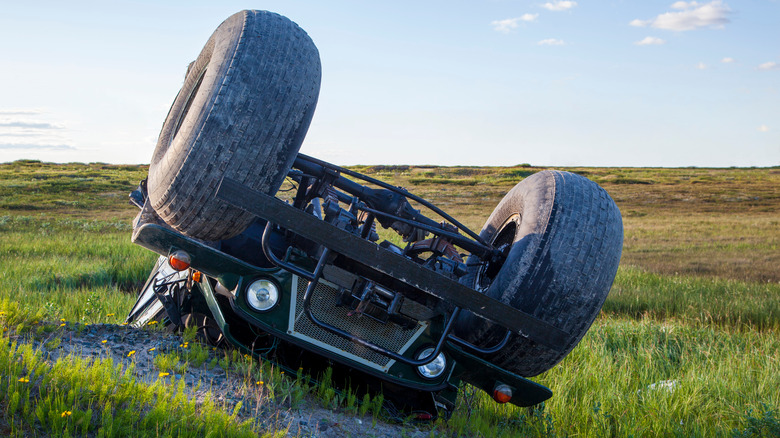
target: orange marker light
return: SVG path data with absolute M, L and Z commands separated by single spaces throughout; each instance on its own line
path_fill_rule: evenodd
M 202 273 L 199 271 L 194 271 L 192 274 L 192 278 L 194 282 L 200 282 L 202 277 Z
M 500 384 L 494 389 L 493 393 L 493 397 L 496 402 L 501 403 L 506 403 L 510 401 L 512 397 L 512 388 L 505 384 Z
M 185 251 L 179 250 L 169 255 L 168 261 L 170 265 L 174 270 L 181 271 L 188 269 L 190 265 L 191 261 L 190 257 Z

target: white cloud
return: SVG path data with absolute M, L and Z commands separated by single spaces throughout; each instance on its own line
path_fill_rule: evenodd
M 490 23 L 494 30 L 501 33 L 509 33 L 514 29 L 518 28 L 521 22 L 531 22 L 535 20 L 538 16 L 538 14 L 534 14 L 526 13 L 519 17 L 512 18 L 501 20 L 496 20 Z
M 730 57 L 725 57 L 719 62 L 724 63 L 734 63 L 735 61 L 735 59 Z
M 555 0 L 555 1 L 542 4 L 541 7 L 551 11 L 562 11 L 570 9 L 576 6 L 578 2 L 572 1 L 567 1 Z
M 661 45 L 666 43 L 666 41 L 660 38 L 648 36 L 643 39 L 634 43 L 636 45 Z
M 701 4 L 695 1 L 688 2 L 682 1 L 677 1 L 671 5 L 671 8 L 674 9 L 682 10 L 696 7 L 697 6 Z
M 699 62 L 696 66 L 697 69 L 704 70 L 708 68 L 708 66 L 702 62 Z
M 762 125 L 757 128 L 759 132 L 767 132 L 771 129 L 766 125 Z
M 546 39 L 542 40 L 537 43 L 539 45 L 543 45 L 560 46 L 565 44 L 563 40 L 556 39 L 554 38 L 549 38 L 551 39 Z
M 65 125 L 48 119 L 47 114 L 37 109 L 0 109 L 0 151 L 15 150 L 60 151 L 76 149 L 66 137 L 67 129 Z
M 16 128 L 39 129 L 62 129 L 63 127 L 59 125 L 43 122 L 23 121 L 15 120 L 10 121 L 0 121 L 0 128 Z
M 722 28 L 730 21 L 728 17 L 731 13 L 731 9 L 726 4 L 719 0 L 716 0 L 709 3 L 689 2 L 679 1 L 673 4 L 672 8 L 680 12 L 667 12 L 659 15 L 653 19 L 645 20 L 636 19 L 628 23 L 632 26 L 641 27 L 650 27 L 667 30 L 680 31 L 685 31 L 703 28 Z
M 0 137 L 40 137 L 42 134 L 38 132 L 32 131 L 26 131 L 4 132 L 0 131 Z
M 48 144 L 26 143 L 0 143 L 0 150 L 61 150 L 76 150 L 76 148 L 70 145 L 64 144 Z
M 0 110 L 0 116 L 17 115 L 37 115 L 43 113 L 39 110 L 35 109 L 8 109 L 4 110 Z
M 39 120 L 42 118 L 45 119 L 47 118 L 44 112 L 38 109 L 13 108 L 11 109 L 0 109 L 0 133 L 17 132 L 21 130 L 27 131 L 42 130 L 46 131 L 51 130 L 61 130 L 65 128 L 62 124 Z
M 766 71 L 771 70 L 780 69 L 780 65 L 775 62 L 770 61 L 759 65 L 757 69 Z

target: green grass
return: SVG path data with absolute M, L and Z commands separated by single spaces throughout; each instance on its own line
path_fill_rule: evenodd
M 43 213 L 48 212 L 66 213 L 74 217 L 95 217 L 106 218 L 117 212 L 127 211 L 126 202 L 128 193 L 146 176 L 147 166 L 132 165 L 122 166 L 108 165 L 99 163 L 81 164 L 77 163 L 65 164 L 42 163 L 34 160 L 21 160 L 16 162 L 0 164 L 0 211 Z
M 556 393 L 543 407 L 533 411 L 495 403 L 480 392 L 472 401 L 472 417 L 457 415 L 447 424 L 439 427 L 467 436 L 579 436 L 729 436 L 734 430 L 742 432 L 749 429 L 751 415 L 757 412 L 769 413 L 764 422 L 775 428 L 780 426 L 780 391 L 780 339 L 775 331 L 735 330 L 718 327 L 696 327 L 683 323 L 642 319 L 602 317 L 598 319 L 579 346 L 559 365 L 537 379 Z
M 672 320 L 682 322 L 693 327 L 712 326 L 735 329 L 753 329 L 761 331 L 780 331 L 780 284 L 770 283 L 745 282 L 736 280 L 702 278 L 678 275 L 668 276 L 645 272 L 636 268 L 621 268 L 602 311 L 606 313 L 638 319 L 651 318 L 659 321 Z
M 178 385 L 162 379 L 150 385 L 137 382 L 133 375 L 133 366 L 124 369 L 109 359 L 84 359 L 73 356 L 62 358 L 52 364 L 44 360 L 40 351 L 36 351 L 26 344 L 18 344 L 3 338 L 0 344 L 0 408 L 6 423 L 6 436 L 28 436 L 35 431 L 46 430 L 48 436 L 90 436 L 107 437 L 134 436 L 258 436 L 250 422 L 236 422 L 236 414 L 227 414 L 209 398 L 199 404 L 186 398 L 183 380 Z
M 121 291 L 137 291 L 144 281 L 156 257 L 152 253 L 129 243 L 129 226 L 125 223 L 14 216 L 1 216 L 0 224 L 0 299 L 11 299 L 28 308 L 45 310 L 45 318 L 92 323 L 105 322 L 120 323 L 135 300 L 134 294 Z
M 286 435 L 286 427 L 266 414 L 269 409 L 298 409 L 306 397 L 314 396 L 326 407 L 356 413 L 358 405 L 355 395 L 337 393 L 333 388 L 329 368 L 316 385 L 300 371 L 295 375 L 285 375 L 285 371 L 271 363 L 240 354 L 237 350 L 218 350 L 196 343 L 194 329 L 185 331 L 179 349 L 154 355 L 154 368 L 160 372 L 152 384 L 138 379 L 135 372 L 135 354 L 129 368 L 114 362 L 109 355 L 88 359 L 72 356 L 62 357 L 53 363 L 44 359 L 45 351 L 32 348 L 32 339 L 49 339 L 45 348 L 56 348 L 70 330 L 83 330 L 85 325 L 45 321 L 45 312 L 5 299 L 0 301 L 0 432 L 5 436 L 28 436 L 36 430 L 46 430 L 48 436 L 265 436 Z M 221 367 L 233 382 L 231 397 L 240 397 L 244 400 L 230 410 L 228 405 L 215 403 L 208 392 L 205 399 L 195 400 L 190 398 L 182 380 L 173 377 L 200 365 L 208 368 Z M 380 395 L 366 400 L 360 412 L 378 417 L 381 412 L 382 399 Z M 237 415 L 243 409 L 243 418 Z
M 534 379 L 550 387 L 556 393 L 545 405 L 528 410 L 494 403 L 488 396 L 467 386 L 451 421 L 433 424 L 431 433 L 464 436 L 776 436 L 780 433 L 780 335 L 780 221 L 780 169 L 616 169 L 570 168 L 604 185 L 623 212 L 626 237 L 621 268 L 604 310 L 582 342 L 560 365 Z M 51 436 L 79 435 L 110 436 L 126 426 L 137 435 L 155 435 L 162 429 L 183 436 L 257 433 L 257 424 L 238 424 L 222 406 L 193 403 L 168 379 L 149 384 L 136 381 L 116 364 L 103 360 L 63 359 L 61 364 L 46 363 L 24 340 L 31 336 L 45 337 L 54 349 L 61 318 L 71 323 L 121 322 L 136 298 L 132 293 L 144 280 L 157 256 L 129 242 L 130 220 L 137 211 L 124 200 L 147 170 L 143 166 L 57 165 L 32 162 L 0 164 L 0 326 L 5 333 L 0 346 L 0 427 L 17 437 L 44 429 Z M 506 191 L 521 178 L 541 169 L 525 165 L 509 167 L 358 166 L 354 169 L 414 190 L 477 230 Z M 355 394 L 334 392 L 328 375 L 315 376 L 319 383 L 303 375 L 287 376 L 269 363 L 249 360 L 237 352 L 213 352 L 185 337 L 186 345 L 158 357 L 160 373 L 195 367 L 220 367 L 241 376 L 244 394 L 260 394 L 286 406 L 296 406 L 307 397 L 315 397 L 322 405 L 360 414 L 379 414 L 379 397 L 359 403 Z M 174 413 L 163 418 L 158 404 Z

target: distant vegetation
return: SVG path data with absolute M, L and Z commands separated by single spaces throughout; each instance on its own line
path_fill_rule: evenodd
M 625 239 L 622 266 L 635 266 L 650 272 L 776 283 L 780 281 L 780 250 L 780 168 L 709 169 L 705 168 L 567 168 L 563 169 L 583 175 L 603 186 L 616 201 L 624 217 Z M 521 165 L 512 167 L 357 166 L 353 169 L 407 188 L 441 207 L 473 229 L 479 230 L 487 217 L 506 192 L 521 179 L 542 169 Z
M 601 184 L 617 202 L 623 214 L 625 233 L 623 259 L 613 290 L 593 328 L 568 358 L 538 379 L 556 393 L 545 405 L 530 410 L 497 404 L 468 386 L 451 421 L 435 423 L 432 433 L 471 436 L 773 436 L 780 434 L 780 274 L 780 168 L 722 169 L 568 168 Z M 29 330 L 37 320 L 51 321 L 120 323 L 135 298 L 124 291 L 135 291 L 144 280 L 156 256 L 129 243 L 130 221 L 137 211 L 127 203 L 127 195 L 146 174 L 147 167 L 97 164 L 46 164 L 30 160 L 0 165 L 0 297 L 5 314 L 0 316 L 1 331 Z M 517 181 L 541 169 L 524 164 L 510 167 L 357 166 L 352 169 L 407 188 L 433 202 L 477 231 L 500 199 Z M 43 424 L 66 430 L 66 418 L 41 421 L 21 413 L 26 402 L 33 413 L 40 402 L 65 410 L 68 392 L 55 393 L 49 403 L 10 379 L 3 357 L 25 357 L 25 363 L 39 365 L 33 354 L 16 346 L 0 351 L 0 386 L 12 392 L 0 396 L 0 429 L 29 420 L 31 425 L 14 430 L 38 430 Z M 201 415 L 183 401 L 179 410 L 187 415 Z M 100 364 L 95 368 L 109 376 L 113 371 Z M 29 401 L 13 399 L 15 391 Z M 84 381 L 73 388 L 86 388 Z

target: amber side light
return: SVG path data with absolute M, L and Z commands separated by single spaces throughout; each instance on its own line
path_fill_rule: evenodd
M 202 273 L 199 271 L 194 271 L 192 274 L 192 278 L 194 282 L 200 282 L 202 278 Z
M 500 384 L 494 389 L 493 393 L 493 397 L 496 402 L 501 403 L 506 403 L 510 401 L 512 397 L 512 388 L 505 384 Z
M 170 255 L 168 259 L 170 265 L 174 270 L 181 271 L 188 269 L 190 265 L 191 261 L 190 255 L 180 249 Z

